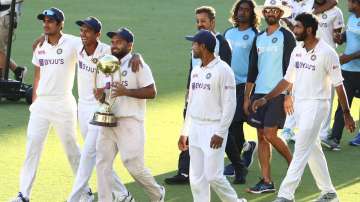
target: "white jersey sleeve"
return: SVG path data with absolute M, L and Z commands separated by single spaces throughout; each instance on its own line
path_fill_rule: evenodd
M 142 88 L 148 86 L 155 83 L 154 82 L 154 81 L 150 67 L 145 63 L 143 61 L 143 66 L 142 68 L 140 67 L 139 71 L 137 75 L 138 75 L 138 79 L 139 87 Z
M 335 20 L 334 18 L 333 24 L 333 28 L 336 29 L 342 28 L 345 27 L 344 19 L 342 11 L 340 9 L 336 9 Z
M 189 105 L 186 109 L 185 117 L 182 130 L 181 129 L 181 134 L 179 135 L 188 136 L 189 131 L 191 123 L 191 117 L 189 111 Z M 188 96 L 186 102 L 189 103 L 190 103 L 190 101 L 192 97 L 192 92 L 193 92 L 192 88 L 189 88 Z M 190 77 L 191 79 L 194 71 L 192 71 Z M 191 84 L 191 81 L 190 82 Z
M 233 119 L 234 113 L 235 115 L 236 105 L 236 90 L 235 77 L 233 71 L 230 67 L 226 66 L 226 67 L 222 69 L 223 73 L 220 78 L 220 93 L 222 109 L 222 114 L 219 126 L 218 127 L 215 131 L 215 134 L 220 136 L 223 137 L 227 135 L 229 127 Z
M 40 66 L 38 56 L 37 54 L 38 50 L 38 46 L 37 46 L 33 53 L 32 62 L 32 64 L 38 67 Z
M 325 63 L 325 67 L 327 72 L 330 76 L 331 81 L 334 87 L 341 85 L 344 79 L 343 79 L 340 66 L 339 58 L 337 54 L 333 49 L 326 54 L 327 57 Z
M 291 83 L 294 83 L 295 82 L 296 74 L 295 60 L 296 48 L 295 48 L 291 55 L 288 67 L 286 73 L 284 77 L 285 80 Z

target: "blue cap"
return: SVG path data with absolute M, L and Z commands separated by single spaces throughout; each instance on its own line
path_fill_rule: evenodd
M 134 41 L 134 35 L 129 29 L 125 28 L 120 28 L 116 31 L 110 32 L 107 33 L 107 36 L 111 38 L 116 35 L 117 36 L 121 37 L 122 38 L 128 42 L 131 43 Z
M 83 20 L 79 20 L 75 22 L 77 25 L 81 26 L 85 25 L 89 27 L 95 31 L 97 33 L 101 31 L 102 25 L 102 24 L 96 17 L 90 16 Z
M 62 10 L 58 9 L 59 8 L 52 7 L 52 8 L 45 10 L 40 14 L 37 17 L 37 19 L 42 20 L 44 20 L 45 17 L 48 17 L 53 19 L 57 21 L 57 22 L 61 22 L 65 20 L 64 14 Z
M 214 52 L 216 44 L 216 38 L 214 34 L 207 30 L 203 30 L 203 29 L 198 32 L 198 33 L 193 36 L 186 36 L 185 38 L 190 41 L 196 42 L 202 44 L 204 44 L 207 49 L 211 52 Z

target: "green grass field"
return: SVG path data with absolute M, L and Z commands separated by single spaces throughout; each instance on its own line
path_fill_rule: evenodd
M 184 40 L 184 36 L 195 33 L 194 9 L 201 5 L 213 5 L 217 11 L 217 30 L 221 32 L 231 25 L 227 21 L 233 1 L 225 0 L 187 0 L 183 1 L 167 0 L 109 0 L 105 1 L 87 0 L 66 0 L 60 1 L 39 0 L 35 1 L 26 1 L 23 7 L 23 14 L 17 31 L 12 53 L 17 63 L 31 67 L 26 82 L 32 83 L 31 45 L 36 37 L 42 33 L 41 23 L 36 19 L 36 15 L 46 8 L 53 6 L 63 9 L 66 17 L 65 32 L 78 35 L 78 27 L 73 22 L 91 15 L 97 16 L 102 20 L 104 27 L 104 32 L 115 29 L 121 26 L 128 26 L 135 34 L 135 50 L 141 53 L 152 69 L 157 83 L 158 95 L 156 99 L 148 102 L 148 107 L 146 123 L 147 133 L 146 152 L 145 150 L 146 163 L 159 183 L 163 184 L 163 179 L 174 174 L 177 168 L 178 153 L 177 142 L 182 121 L 182 112 L 184 100 L 186 77 L 188 71 L 190 43 Z M 0 105 L 0 201 L 4 202 L 15 196 L 18 192 L 19 176 L 25 153 L 26 135 L 26 128 L 29 114 L 28 107 L 24 102 L 14 103 L 3 101 Z M 61 202 L 65 201 L 70 192 L 74 178 L 71 171 L 58 138 L 52 130 L 47 139 L 34 185 L 31 198 L 32 202 Z M 343 139 L 341 152 L 326 152 L 328 162 L 333 182 L 338 191 L 341 201 L 346 202 L 360 202 L 360 148 L 349 147 L 346 142 L 355 135 L 346 133 Z M 256 202 L 268 202 L 275 198 L 275 194 L 257 195 L 251 195 L 244 192 L 246 188 L 257 182 L 260 175 L 258 167 L 255 162 L 250 169 L 246 185 L 235 185 L 238 194 Z M 309 201 L 318 195 L 318 190 L 308 169 L 307 168 L 296 194 L 297 201 Z M 115 168 L 121 178 L 138 202 L 148 201 L 143 191 L 128 174 L 117 157 Z M 189 186 L 166 186 L 166 201 L 177 202 L 190 202 L 192 198 Z M 279 186 L 287 168 L 285 161 L 274 151 L 272 167 L 272 175 L 276 185 Z M 358 121 L 360 103 L 358 99 L 353 102 L 352 114 Z M 246 125 L 246 139 L 256 139 L 256 131 Z M 345 0 L 340 0 L 344 15 L 348 16 Z M 92 188 L 96 193 L 95 171 L 90 182 Z M 104 35 L 102 39 L 105 43 L 110 41 Z M 213 193 L 213 201 L 220 201 Z M 78 135 L 79 143 L 83 142 Z

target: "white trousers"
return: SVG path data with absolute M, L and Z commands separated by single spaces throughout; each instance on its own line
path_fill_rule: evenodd
M 214 190 L 223 202 L 236 202 L 238 197 L 235 191 L 223 174 L 224 164 L 224 158 L 227 135 L 224 140 L 220 149 L 210 149 L 210 142 L 211 138 L 214 134 L 217 122 L 204 122 L 192 120 L 189 132 L 189 143 L 190 165 L 189 178 L 190 176 L 190 184 L 194 202 L 210 202 L 211 198 L 210 193 L 210 187 Z
M 321 124 L 320 133 L 320 138 L 323 139 L 327 139 L 327 138 L 329 134 L 331 121 L 332 109 L 333 105 L 334 93 L 335 89 L 333 88 L 332 87 L 331 94 L 330 106 L 329 108 L 326 112 L 326 114 L 325 118 Z M 284 123 L 284 128 L 288 128 L 292 129 L 292 130 L 296 128 L 296 121 L 294 115 L 288 115 L 286 118 L 285 125 Z M 293 137 L 296 139 L 297 136 Z
M 36 113 L 31 112 L 30 115 L 27 132 L 27 136 L 26 155 L 23 167 L 20 176 L 20 191 L 25 197 L 30 198 L 31 190 L 36 174 L 44 144 L 46 138 L 51 124 L 55 129 L 65 150 L 68 160 L 71 166 L 72 170 L 75 176 L 79 164 L 80 156 L 80 150 L 76 141 L 76 117 L 69 114 L 69 117 L 67 119 L 63 118 L 59 119 L 57 116 L 49 117 L 41 116 Z
M 78 119 L 81 133 L 84 140 L 85 141 L 83 147 L 78 171 L 73 186 L 72 191 L 69 197 L 68 202 L 77 202 L 80 200 L 81 194 L 88 192 L 88 182 L 90 178 L 96 162 L 96 142 L 100 131 L 100 127 L 93 125 L 89 123 L 91 120 L 96 109 L 97 109 L 97 105 L 90 104 L 86 104 L 78 103 Z M 118 192 L 124 195 L 128 194 L 126 187 L 122 184 L 119 178 L 114 171 L 112 171 L 114 191 Z
M 306 164 L 308 164 L 311 172 L 315 180 L 318 187 L 322 193 L 335 192 L 335 189 L 331 181 L 324 153 L 320 144 L 319 134 L 320 126 L 327 114 L 323 112 L 328 111 L 330 103 L 328 100 L 300 100 L 295 102 L 295 116 L 299 129 L 295 144 L 293 158 L 289 167 L 286 175 L 280 187 L 278 196 L 286 198 L 290 200 L 294 198 L 295 191 L 301 180 Z
M 99 202 L 112 202 L 112 193 L 113 177 L 111 174 L 113 166 L 113 162 L 118 151 L 120 153 L 121 159 L 125 167 L 137 183 L 145 189 L 151 201 L 158 201 L 161 197 L 161 188 L 149 171 L 144 165 L 144 149 L 145 137 L 144 122 L 128 117 L 118 118 L 118 126 L 113 128 L 107 127 L 102 127 L 96 146 L 97 152 L 96 165 L 97 171 L 98 193 Z

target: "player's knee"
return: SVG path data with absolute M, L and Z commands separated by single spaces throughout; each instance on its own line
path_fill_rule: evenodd
M 218 174 L 215 173 L 217 172 L 205 172 L 205 177 L 206 179 L 210 184 L 215 183 L 221 179 L 223 177 L 218 175 Z
M 143 163 L 138 159 L 140 158 L 135 157 L 133 158 L 124 159 L 123 162 L 124 165 L 130 173 L 131 175 L 136 176 L 141 175 L 144 171 L 144 167 Z

